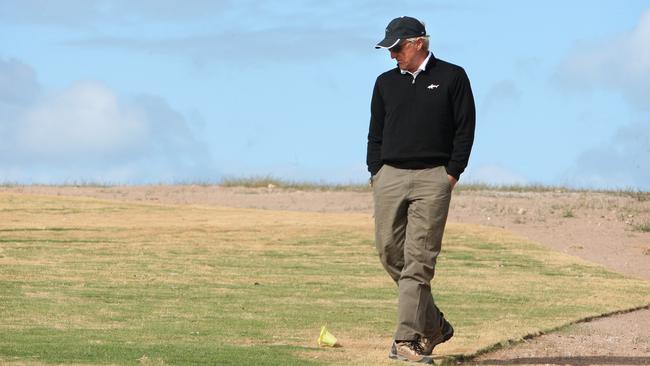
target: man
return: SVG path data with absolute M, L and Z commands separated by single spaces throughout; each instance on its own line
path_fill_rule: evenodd
M 367 157 L 375 205 L 375 228 L 376 244 L 381 263 L 399 287 L 398 322 L 389 358 L 432 364 L 431 352 L 435 346 L 453 337 L 453 328 L 434 303 L 430 286 L 441 244 L 453 188 L 467 165 L 474 137 L 475 121 L 475 108 L 469 80 L 464 70 L 460 67 L 436 58 L 428 49 L 428 37 L 423 23 L 413 17 L 400 17 L 391 21 L 386 29 L 385 38 L 375 46 L 388 50 L 392 59 L 397 59 L 397 67 L 382 74 L 377 78 L 372 95 Z

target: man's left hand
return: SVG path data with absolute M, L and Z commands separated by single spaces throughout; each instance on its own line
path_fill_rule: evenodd
M 450 175 L 448 175 L 449 184 L 450 184 L 452 190 L 453 190 L 457 182 L 457 179 Z

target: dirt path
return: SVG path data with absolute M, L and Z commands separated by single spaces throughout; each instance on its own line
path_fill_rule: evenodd
M 453 197 L 449 221 L 502 227 L 560 251 L 598 263 L 615 271 L 650 281 L 650 232 L 643 231 L 643 227 L 650 227 L 650 195 L 641 195 L 586 192 L 520 192 L 457 190 Z M 650 365 L 650 310 L 641 310 L 574 325 L 562 331 L 537 337 L 508 348 L 480 356 L 470 363 L 497 365 Z M 291 210 L 334 212 L 343 211 L 372 212 L 372 199 L 369 192 L 296 191 L 279 189 L 227 188 L 216 186 L 191 186 L 87 187 L 49 187 L 45 186 L 1 187 L 0 191 L 35 193 L 53 195 L 76 195 L 121 200 Z
M 650 327 L 650 310 L 643 310 L 600 319 L 586 323 L 582 323 L 560 331 L 541 336 L 509 348 L 483 355 L 476 359 L 474 363 L 489 365 L 650 365 L 650 338 L 648 334 Z

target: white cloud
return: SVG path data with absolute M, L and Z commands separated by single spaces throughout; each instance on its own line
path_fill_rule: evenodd
M 77 82 L 65 89 L 45 98 L 25 111 L 20 127 L 16 132 L 16 148 L 25 156 L 31 155 L 32 159 L 47 160 L 70 159 L 81 156 L 88 158 L 133 153 L 133 149 L 146 139 L 148 134 L 146 116 L 137 106 L 121 103 L 110 89 L 98 82 Z
M 634 188 L 650 191 L 650 121 L 645 121 L 624 126 L 608 141 L 585 151 L 580 155 L 570 170 L 561 177 L 569 186 L 599 188 L 619 189 Z
M 240 67 L 258 68 L 268 62 L 315 61 L 351 53 L 358 54 L 372 52 L 374 44 L 381 39 L 385 25 L 391 20 L 385 14 L 395 12 L 394 3 L 367 0 L 351 2 L 325 2 L 314 0 L 292 0 L 279 3 L 254 0 L 196 0 L 185 2 L 174 0 L 98 0 L 94 1 L 74 0 L 45 1 L 33 0 L 22 0 L 4 3 L 0 0 L 0 22 L 59 28 L 73 31 L 61 43 L 66 46 L 122 50 L 184 58 L 189 58 L 198 67 L 210 62 L 225 62 Z M 429 11 L 443 12 L 455 9 L 458 5 L 439 3 L 426 6 Z M 401 7 L 417 6 L 419 2 L 408 0 Z
M 471 183 L 483 183 L 497 185 L 524 185 L 528 183 L 528 181 L 525 176 L 499 164 L 483 164 L 475 168 L 470 166 L 460 179 L 464 182 Z
M 120 97 L 106 85 L 96 81 L 78 81 L 64 89 L 25 98 L 19 93 L 18 98 L 12 95 L 1 100 L 18 100 L 22 103 L 0 104 L 0 115 L 7 116 L 0 121 L 0 180 L 30 183 L 53 183 L 79 181 L 92 181 L 118 183 L 142 183 L 166 181 L 213 180 L 217 178 L 207 147 L 193 135 L 186 119 L 159 97 L 145 95 L 129 98 Z M 0 80 L 22 80 L 24 85 L 37 85 L 36 90 L 41 90 L 34 73 L 25 73 L 26 65 L 10 68 L 1 66 L 8 63 L 0 60 Z
M 582 44 L 572 49 L 556 71 L 556 78 L 562 85 L 574 91 L 588 92 L 594 90 L 620 93 L 628 102 L 634 121 L 624 124 L 607 140 L 582 152 L 570 168 L 560 179 L 571 186 L 598 188 L 632 188 L 650 190 L 650 90 L 650 8 L 642 13 L 638 24 L 632 31 L 599 41 Z M 596 114 L 601 106 L 595 105 L 591 107 Z
M 632 31 L 600 41 L 580 44 L 570 51 L 557 70 L 556 77 L 561 83 L 561 85 L 573 90 L 586 90 L 597 89 L 621 92 L 630 103 L 637 108 L 650 109 L 650 54 L 650 8 L 642 13 L 638 24 Z
M 192 35 L 171 37 L 167 36 L 155 38 L 117 37 L 94 37 L 65 42 L 69 46 L 88 48 L 111 48 L 144 53 L 148 54 L 152 53 L 191 59 L 198 64 L 209 62 L 223 62 L 230 63 L 238 67 L 257 67 L 273 61 L 316 61 L 344 54 L 367 53 L 379 39 L 363 36 L 361 29 L 349 27 L 332 29 L 315 27 L 304 27 L 292 25 L 260 30 L 239 30 L 221 33 Z

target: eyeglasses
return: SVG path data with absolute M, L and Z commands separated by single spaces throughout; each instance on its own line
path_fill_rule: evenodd
M 389 52 L 400 53 L 403 48 L 403 47 L 407 42 L 400 42 L 400 43 L 390 48 L 389 47 Z

